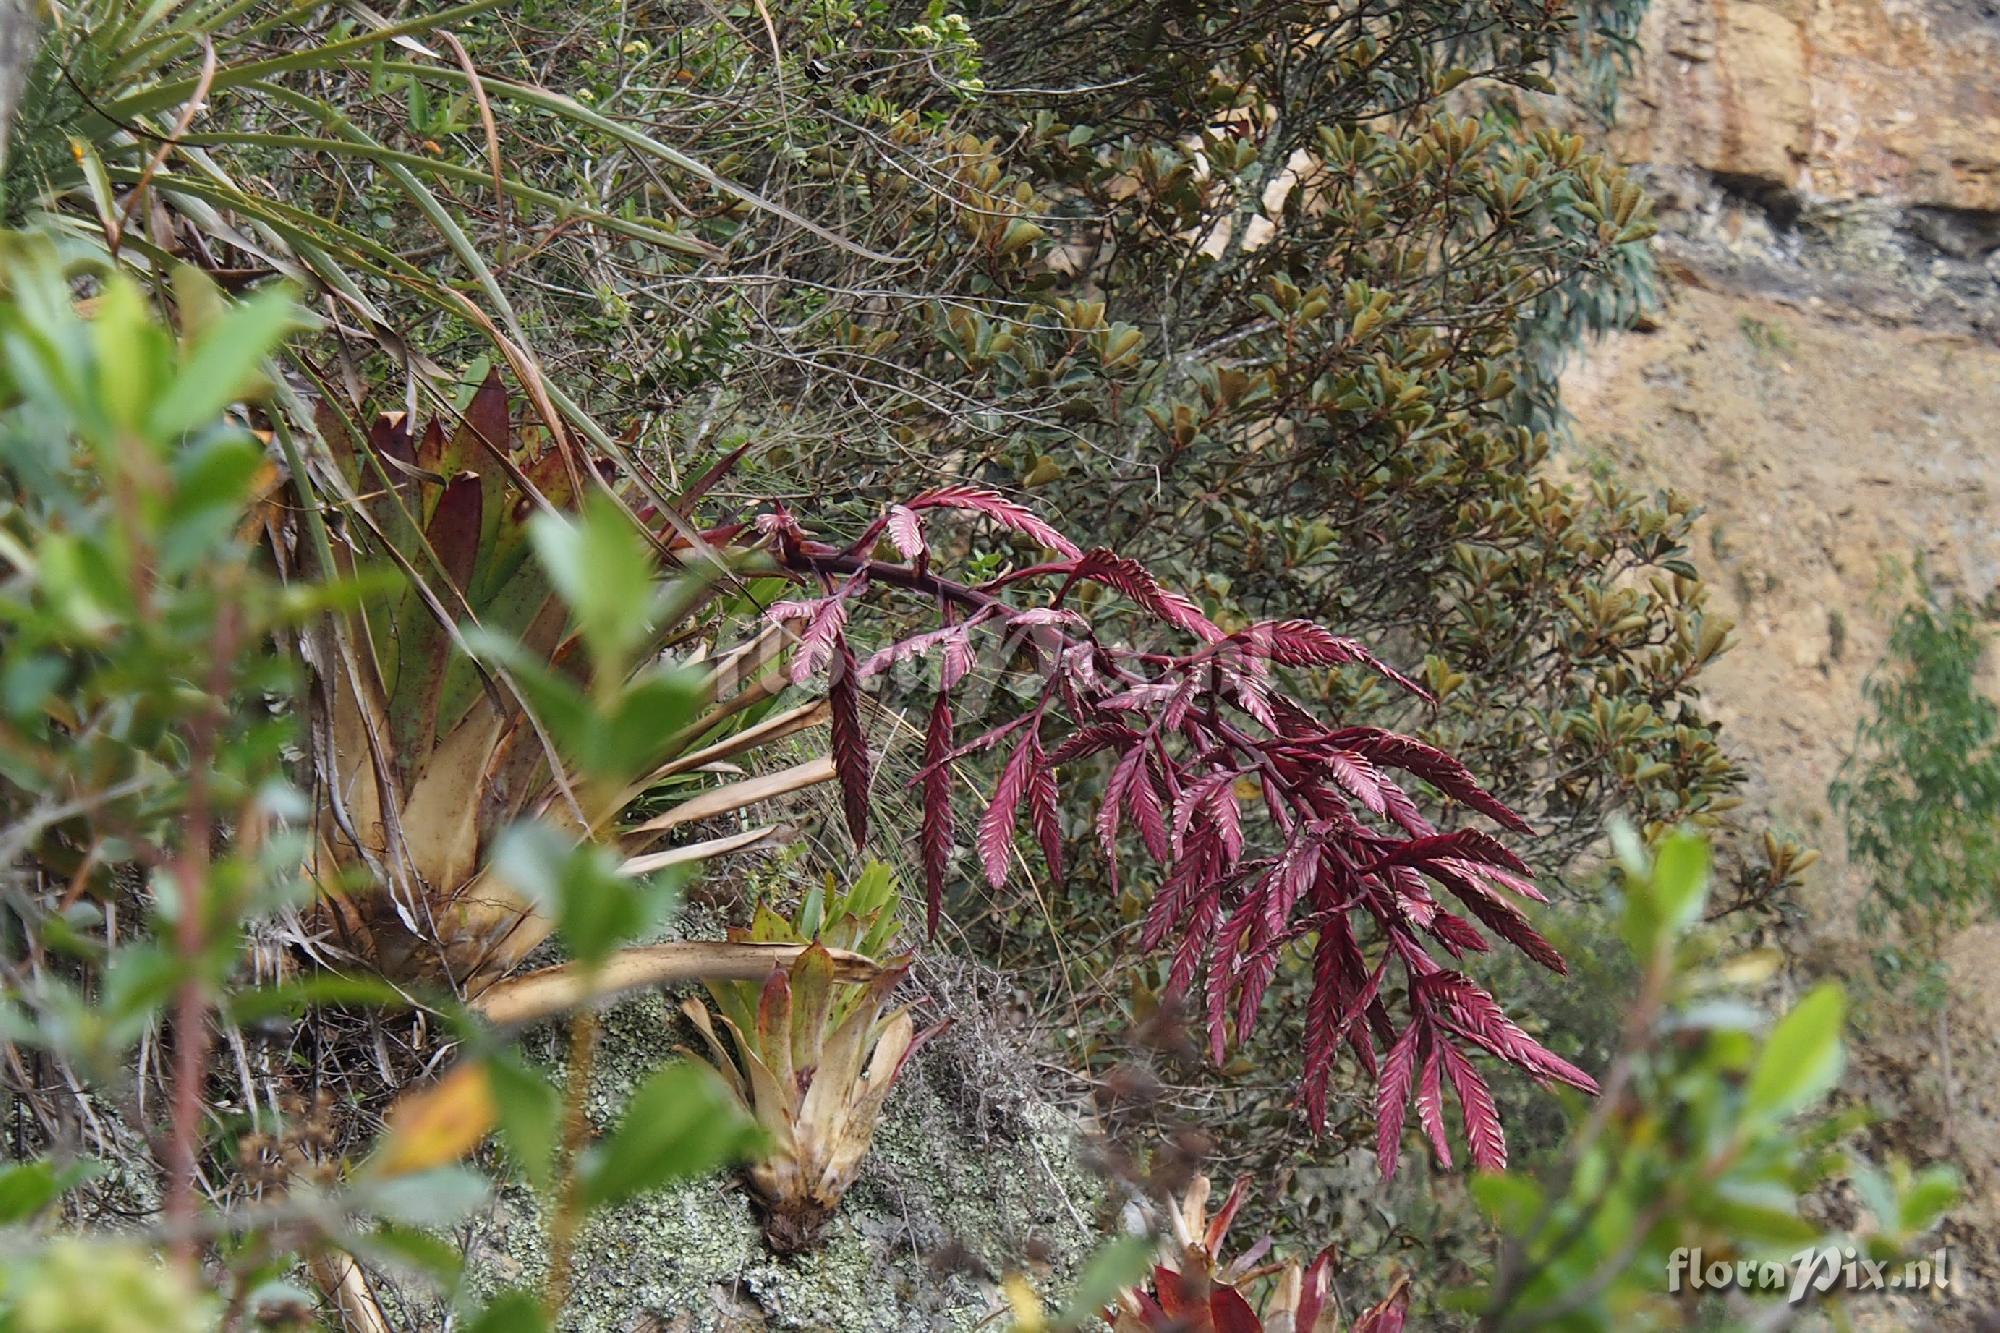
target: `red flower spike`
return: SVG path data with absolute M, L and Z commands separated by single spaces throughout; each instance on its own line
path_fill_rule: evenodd
M 1119 858 L 1134 843 L 1161 868 L 1140 936 L 1144 948 L 1172 950 L 1168 995 L 1184 999 L 1200 983 L 1216 1060 L 1256 1022 L 1282 950 L 1304 942 L 1313 960 L 1299 1095 L 1308 1119 L 1323 1125 L 1332 1064 L 1344 1044 L 1376 1085 L 1380 1169 L 1392 1174 L 1411 1101 L 1430 1146 L 1450 1160 L 1442 1103 L 1448 1087 L 1461 1103 L 1475 1164 L 1504 1162 L 1504 1142 L 1489 1089 L 1469 1056 L 1477 1050 L 1543 1080 L 1594 1090 L 1591 1078 L 1533 1040 L 1478 986 L 1443 963 L 1488 950 L 1490 934 L 1558 972 L 1563 960 L 1516 903 L 1540 898 L 1520 857 L 1486 831 L 1437 828 L 1393 769 L 1517 833 L 1531 832 L 1526 820 L 1482 789 L 1465 766 L 1435 746 L 1373 727 L 1331 725 L 1286 691 L 1285 672 L 1359 665 L 1421 696 L 1421 687 L 1353 642 L 1305 620 L 1272 620 L 1226 636 L 1193 601 L 1167 588 L 1136 562 L 1102 549 L 1085 552 L 1024 506 L 977 487 L 944 487 L 890 508 L 848 548 L 814 540 L 787 514 L 758 522 L 755 539 L 782 570 L 822 595 L 773 612 L 805 623 L 792 668 L 800 680 L 826 668 L 833 688 L 835 756 L 852 832 L 863 833 L 869 759 L 858 722 L 858 675 L 845 641 L 851 609 L 876 596 L 909 596 L 945 609 L 946 627 L 894 641 L 870 654 L 866 674 L 941 646 L 945 661 L 924 744 L 922 845 L 928 912 L 934 931 L 953 841 L 948 765 L 1007 740 L 1011 747 L 973 839 L 987 883 L 1004 886 L 1020 826 L 1028 823 L 1050 870 L 1060 876 L 1066 847 L 1055 768 L 1109 751 L 1107 777 L 1093 826 L 1116 878 Z M 975 586 L 938 573 L 921 514 L 942 508 L 986 518 L 1062 556 Z M 1020 717 L 982 719 L 978 736 L 955 745 L 952 693 L 972 676 L 976 635 L 1008 661 L 1040 673 L 1040 695 Z M 1064 603 L 1077 582 L 1095 582 L 1125 599 L 1106 613 L 1186 639 L 1182 648 L 1127 645 Z M 881 535 L 909 564 L 874 558 Z M 1437 887 L 1458 901 L 1466 915 L 1443 909 Z
M 908 501 L 904 508 L 913 513 L 928 508 L 943 508 L 978 513 L 1030 538 L 1042 546 L 1073 560 L 1082 554 L 1080 549 L 1032 511 L 994 492 L 977 488 L 959 486 L 935 489 Z
M 859 679 L 856 661 L 843 636 L 836 635 L 833 646 L 829 700 L 833 760 L 843 799 L 843 808 L 848 828 L 857 847 L 865 845 L 868 823 L 871 764 L 865 730 L 860 720 Z
M 946 760 L 952 746 L 953 716 L 948 697 L 941 692 L 934 700 L 927 729 L 924 755 L 927 768 L 923 776 L 922 857 L 925 867 L 927 931 L 935 939 L 941 913 L 944 875 L 953 846 L 954 818 L 950 792 L 950 773 Z

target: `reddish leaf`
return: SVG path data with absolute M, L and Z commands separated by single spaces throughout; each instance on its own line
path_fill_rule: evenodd
M 1263 1323 L 1254 1310 L 1241 1295 L 1232 1288 L 1219 1287 L 1212 1294 L 1209 1305 L 1209 1312 L 1215 1333 L 1263 1333 Z
M 1164 1265 L 1157 1265 L 1154 1271 L 1153 1288 L 1162 1312 L 1170 1316 L 1179 1316 L 1199 1311 L 1180 1274 Z
M 1304 1269 L 1301 1296 L 1294 1321 L 1294 1333 L 1316 1333 L 1330 1289 L 1330 1269 L 1334 1251 L 1330 1247 L 1322 1252 Z
M 1390 1296 L 1363 1314 L 1353 1327 L 1352 1333 L 1403 1333 L 1408 1312 L 1409 1296 L 1407 1280 L 1399 1280 Z
M 695 505 L 720 481 L 730 473 L 755 441 L 748 440 L 724 453 L 706 469 L 678 496 L 672 502 L 672 508 L 684 518 L 692 515 Z
M 483 521 L 483 494 L 478 476 L 463 473 L 447 484 L 426 528 L 426 538 L 453 585 L 462 591 L 469 588 L 477 564 Z
M 1247 1199 L 1252 1179 L 1244 1174 L 1236 1178 L 1223 1204 L 1209 1220 L 1200 1242 L 1201 1246 L 1211 1258 L 1219 1257 L 1222 1243 L 1231 1225 Z

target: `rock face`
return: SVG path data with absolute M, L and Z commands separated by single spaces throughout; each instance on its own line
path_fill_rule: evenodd
M 1653 189 L 1663 228 L 1658 243 L 1665 307 L 1643 332 L 1612 336 L 1580 356 L 1565 378 L 1573 464 L 1687 492 L 1705 507 L 1695 558 L 1739 628 L 1735 648 L 1704 678 L 1711 705 L 1753 773 L 1751 816 L 1825 852 L 1800 894 L 1801 926 L 1786 937 L 1801 974 L 1842 979 L 1856 1012 L 1853 1092 L 1887 1116 L 1873 1147 L 1917 1161 L 1952 1160 L 1967 1174 L 1966 1200 L 1945 1231 L 1967 1277 L 1938 1308 L 1891 1317 L 1878 1327 L 1980 1328 L 1979 1311 L 1995 1303 L 2000 1241 L 2000 1000 L 1988 980 L 2000 925 L 1975 926 L 1951 945 L 1957 1112 L 1945 1123 L 1937 1044 L 1899 993 L 1878 984 L 1870 953 L 1883 942 L 1858 930 L 1854 908 L 1869 886 L 1845 856 L 1844 833 L 1826 797 L 1864 707 L 1861 688 L 1910 589 L 1884 576 L 1919 559 L 1940 594 L 2000 606 L 2000 65 L 2000 0 L 1653 0 L 1612 143 Z M 2000 697 L 2000 662 L 1989 661 L 1986 688 Z
M 1641 33 L 1644 61 L 1627 88 L 1616 142 L 1629 159 L 1696 168 L 1750 185 L 1821 199 L 1876 199 L 1945 212 L 2000 213 L 2000 5 L 1990 0 L 1655 0 Z

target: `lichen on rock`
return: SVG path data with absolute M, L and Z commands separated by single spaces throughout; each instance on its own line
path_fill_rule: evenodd
M 589 1219 L 578 1238 L 569 1304 L 559 1324 L 566 1333 L 632 1333 L 636 1330 L 718 1333 L 768 1329 L 844 1333 L 937 1333 L 974 1328 L 1003 1305 L 996 1280 L 1007 1271 L 1028 1271 L 1042 1284 L 1061 1286 L 1097 1242 L 1096 1218 L 1104 1187 L 1084 1164 L 1079 1119 L 1036 1088 L 1027 1062 L 988 1031 L 962 1025 L 916 1055 L 891 1100 L 872 1153 L 819 1251 L 782 1261 L 767 1250 L 749 1200 L 733 1177 L 710 1177 L 638 1199 Z M 614 1125 L 633 1088 L 692 1037 L 666 996 L 648 993 L 606 1010 L 587 1111 L 599 1127 Z M 468 1284 L 475 1298 L 509 1286 L 538 1286 L 546 1267 L 544 1202 L 525 1186 L 509 1183 L 465 1232 Z M 561 1030 L 551 1027 L 527 1043 L 560 1074 Z

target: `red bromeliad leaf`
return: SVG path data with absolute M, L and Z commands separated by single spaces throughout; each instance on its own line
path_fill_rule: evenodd
M 923 777 L 922 854 L 924 863 L 927 895 L 926 909 L 928 934 L 935 939 L 941 913 L 945 871 L 954 845 L 954 814 L 951 800 L 949 767 L 945 761 L 952 744 L 953 718 L 948 696 L 940 692 L 933 702 L 925 743 L 926 770 Z
M 1155 1265 L 1153 1281 L 1153 1289 L 1162 1313 L 1171 1316 L 1181 1316 L 1200 1312 L 1193 1298 L 1186 1290 L 1186 1285 L 1178 1272 L 1163 1265 Z
M 843 636 L 836 634 L 833 646 L 832 667 L 829 696 L 832 755 L 842 795 L 846 824 L 857 847 L 866 843 L 871 766 L 865 731 L 859 716 L 859 682 L 856 661 Z
M 1216 1333 L 1263 1333 L 1263 1323 L 1249 1304 L 1237 1291 L 1228 1287 L 1218 1287 L 1212 1293 L 1208 1309 L 1211 1324 Z
M 1315 1333 L 1330 1290 L 1330 1270 L 1334 1252 L 1330 1247 L 1322 1252 L 1304 1269 L 1301 1296 L 1294 1323 L 1295 1333 Z
M 1352 1333 L 1404 1333 L 1409 1305 L 1409 1292 L 1406 1280 L 1399 1280 L 1390 1296 L 1363 1314 L 1353 1326 Z M 1301 1330 L 1311 1327 L 1301 1322 Z
M 1231 1189 L 1220 1208 L 1210 1217 L 1199 1242 L 1203 1250 L 1212 1258 L 1220 1257 L 1223 1241 L 1249 1194 L 1252 1179 L 1246 1175 L 1237 1177 L 1232 1183 Z
M 971 487 L 955 486 L 936 489 L 908 501 L 905 507 L 913 512 L 928 508 L 944 508 L 978 513 L 1030 538 L 1042 546 L 1073 560 L 1082 554 L 1080 549 L 1032 511 L 992 491 Z
M 1439 1043 L 1438 1050 L 1445 1069 L 1458 1096 L 1464 1116 L 1474 1164 L 1482 1171 L 1501 1171 L 1505 1169 L 1507 1160 L 1505 1140 L 1497 1110 L 1487 1085 L 1469 1060 L 1448 1043 Z

